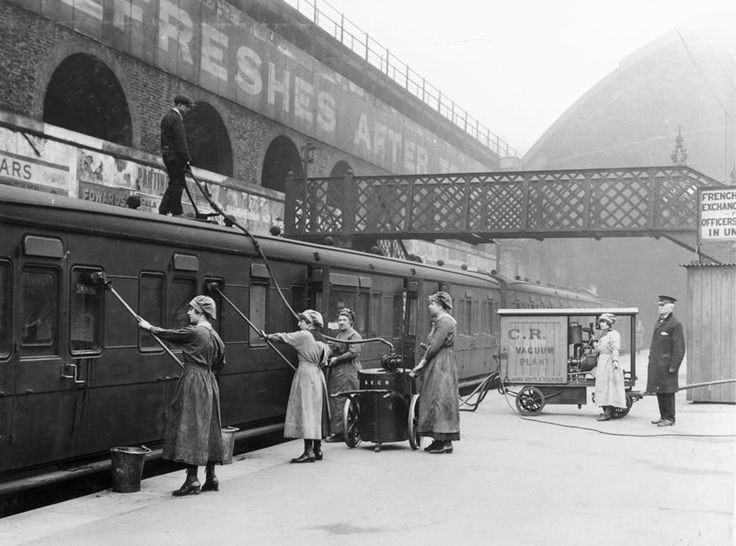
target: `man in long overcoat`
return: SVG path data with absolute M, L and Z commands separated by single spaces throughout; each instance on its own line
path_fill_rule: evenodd
M 185 170 L 191 161 L 191 158 L 186 139 L 183 116 L 188 113 L 193 106 L 192 99 L 184 95 L 177 95 L 174 100 L 175 106 L 162 118 L 160 131 L 162 158 L 166 167 L 169 178 L 169 183 L 159 207 L 159 213 L 165 215 L 171 212 L 173 216 L 180 216 L 183 211 L 181 203 L 182 195 L 186 183 L 185 176 Z
M 685 344 L 682 324 L 672 315 L 676 299 L 670 296 L 660 295 L 658 301 L 658 319 L 654 329 L 648 360 L 648 379 L 646 391 L 650 393 L 656 393 L 659 406 L 660 418 L 651 422 L 659 426 L 671 426 L 675 424 L 675 393 L 679 389 L 678 376 L 679 369 L 685 354 Z

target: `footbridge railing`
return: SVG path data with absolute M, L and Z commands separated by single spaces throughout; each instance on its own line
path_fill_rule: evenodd
M 455 239 L 478 243 L 507 238 L 591 238 L 641 236 L 670 238 L 688 248 L 693 248 L 697 231 L 697 192 L 699 187 L 718 185 L 718 181 L 688 167 L 665 166 L 661 167 L 608 168 L 569 170 L 375 176 L 347 176 L 340 178 L 287 179 L 285 233 L 288 237 L 321 242 L 330 237 L 344 245 L 362 248 L 378 240 L 395 239 Z

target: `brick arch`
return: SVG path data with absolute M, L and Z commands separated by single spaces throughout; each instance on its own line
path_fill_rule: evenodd
M 188 144 L 193 165 L 211 171 L 231 177 L 233 176 L 233 155 L 231 141 L 223 119 L 215 108 L 205 101 L 197 101 L 194 108 L 185 116 L 184 121 Z
M 351 165 L 347 162 L 343 160 L 339 160 L 333 167 L 330 174 L 330 177 L 343 177 L 349 171 L 354 171 Z
M 68 55 L 58 63 L 46 83 L 42 109 L 42 118 L 44 122 L 126 146 L 133 146 L 133 126 L 127 98 L 119 79 L 107 63 L 95 55 L 85 52 L 78 52 Z
M 286 136 L 281 135 L 277 137 L 271 142 L 266 151 L 263 164 L 261 183 L 263 187 L 269 188 L 277 191 L 284 192 L 285 188 L 284 180 L 289 172 L 293 173 L 296 178 L 304 178 L 304 170 L 299 151 L 293 140 Z

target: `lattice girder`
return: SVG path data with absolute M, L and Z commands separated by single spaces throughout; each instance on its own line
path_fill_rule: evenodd
M 697 225 L 697 191 L 699 187 L 718 185 L 717 181 L 687 167 L 667 166 L 547 171 L 526 171 L 448 174 L 373 176 L 347 176 L 343 178 L 314 178 L 306 180 L 287 179 L 285 232 L 288 237 L 317 240 L 327 235 L 366 240 L 393 239 L 464 239 L 476 242 L 493 239 L 526 237 L 541 238 L 564 237 L 650 236 L 668 233 L 695 233 Z

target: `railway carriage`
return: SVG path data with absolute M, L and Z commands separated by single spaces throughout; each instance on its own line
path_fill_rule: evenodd
M 194 295 L 208 292 L 218 303 L 219 316 L 215 324 L 227 346 L 227 366 L 217 374 L 221 392 L 223 424 L 239 426 L 244 431 L 275 430 L 283 421 L 292 372 L 221 298 L 209 290 L 213 282 L 259 328 L 270 332 L 294 330 L 294 319 L 275 288 L 272 273 L 293 309 L 315 308 L 334 321 L 341 305 L 356 311 L 356 328 L 364 336 L 388 339 L 411 366 L 430 325 L 425 307 L 428 295 L 440 289 L 452 293 L 458 325 L 456 348 L 461 384 L 468 386 L 497 369 L 498 308 L 515 305 L 504 282 L 495 277 L 274 237 L 259 237 L 260 246 L 271 266 L 267 268 L 249 239 L 233 228 L 186 219 L 167 217 L 0 185 L 0 371 L 0 486 L 22 472 L 45 470 L 64 463 L 105 457 L 113 445 L 161 444 L 164 406 L 181 371 L 149 334 L 139 330 L 128 311 L 99 284 L 88 282 L 95 272 L 103 273 L 123 299 L 148 321 L 168 328 L 185 324 L 187 304 Z M 366 343 L 360 358 L 366 368 L 380 368 L 383 344 Z M 512 292 L 541 302 L 547 288 L 515 286 Z

